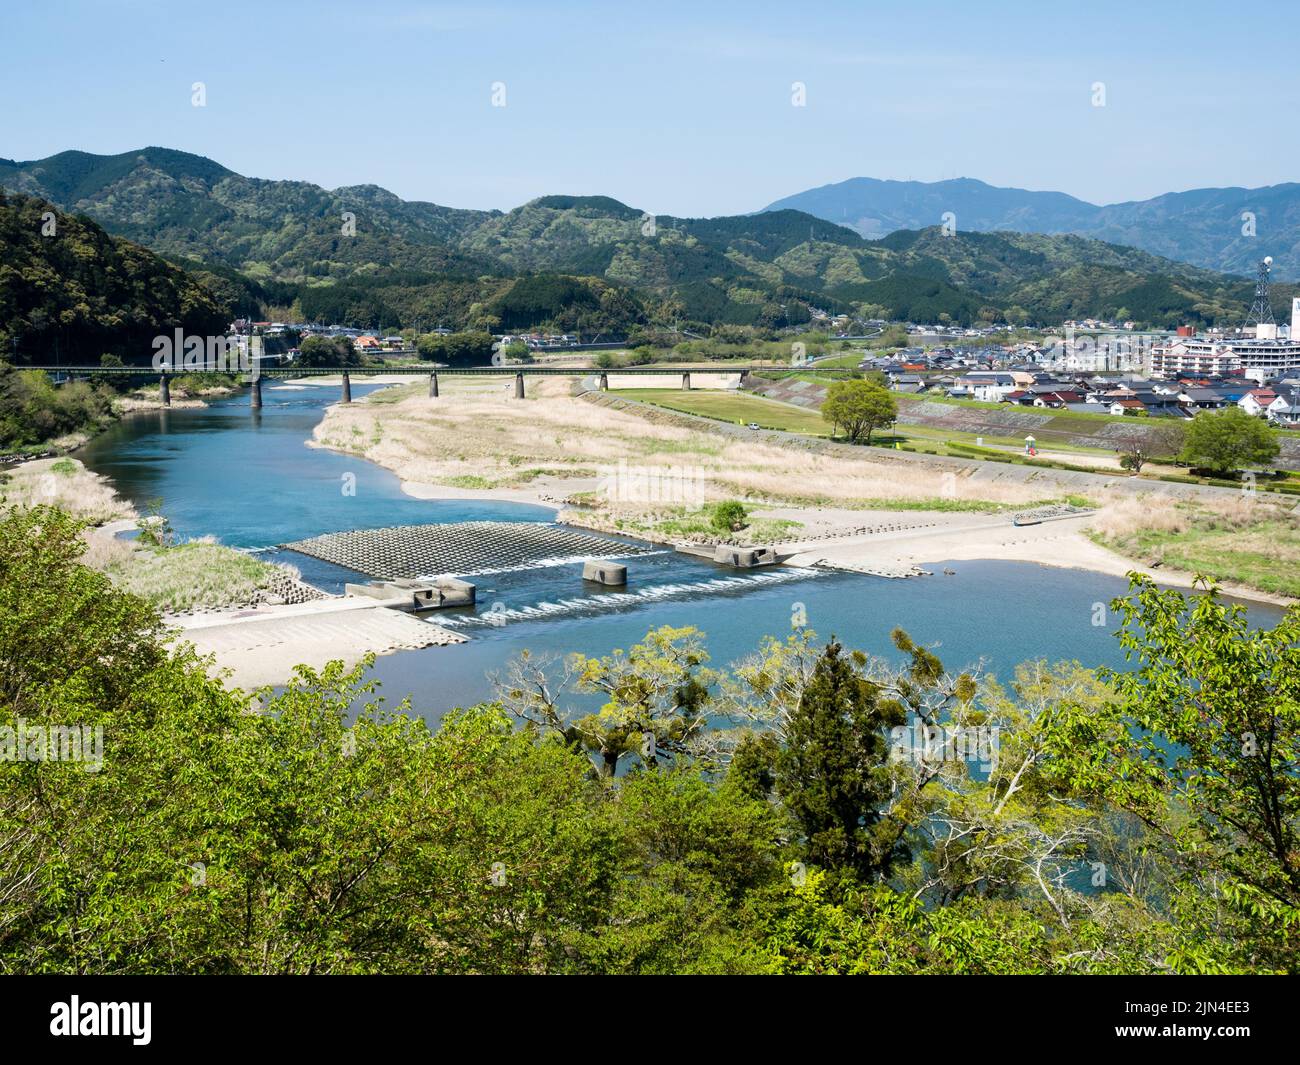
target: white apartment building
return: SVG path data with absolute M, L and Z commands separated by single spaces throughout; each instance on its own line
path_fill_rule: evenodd
M 1227 373 L 1239 369 L 1248 377 L 1261 382 L 1300 371 L 1300 298 L 1294 298 L 1292 304 L 1292 320 L 1288 339 L 1279 338 L 1276 325 L 1259 325 L 1254 337 L 1231 338 L 1177 337 L 1152 347 L 1148 363 L 1148 371 L 1151 376 L 1172 377 L 1182 374 L 1206 375 Z
M 1224 341 L 1190 337 L 1177 337 L 1152 346 L 1149 352 L 1146 369 L 1150 377 L 1173 378 L 1184 375 L 1199 376 L 1224 375 L 1240 369 L 1242 364 L 1232 345 Z

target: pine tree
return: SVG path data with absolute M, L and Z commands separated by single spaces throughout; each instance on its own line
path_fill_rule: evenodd
M 832 640 L 817 662 L 811 678 L 786 726 L 786 743 L 777 766 L 777 794 L 802 829 L 808 861 L 826 868 L 850 872 L 863 880 L 886 876 L 895 862 L 908 857 L 898 829 L 882 815 L 892 790 L 886 729 L 906 722 L 903 709 L 894 699 L 881 699 L 878 687 L 861 676 L 838 642 Z

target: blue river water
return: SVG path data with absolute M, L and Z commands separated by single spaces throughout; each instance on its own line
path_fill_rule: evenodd
M 491 677 L 521 651 L 600 654 L 632 644 L 658 625 L 694 626 L 706 632 L 713 666 L 724 666 L 756 648 L 764 634 L 787 635 L 799 611 L 816 633 L 879 655 L 894 655 L 888 634 L 898 625 L 933 646 L 951 669 L 978 663 L 1006 678 L 1020 661 L 1072 659 L 1089 666 L 1123 664 L 1109 610 L 1100 615 L 1097 607 L 1124 593 L 1128 583 L 1122 578 L 1016 562 L 950 562 L 936 561 L 934 576 L 901 580 L 782 567 L 744 575 L 665 550 L 630 559 L 627 592 L 593 591 L 573 565 L 477 575 L 479 607 L 436 616 L 471 638 L 469 644 L 395 653 L 378 658 L 372 672 L 389 703 L 410 695 L 413 709 L 433 721 L 448 709 L 491 697 Z M 261 414 L 249 410 L 247 396 L 218 401 L 206 408 L 135 415 L 97 437 L 77 455 L 88 467 L 111 478 L 118 491 L 141 507 L 157 499 L 181 538 L 211 535 L 229 546 L 261 550 L 297 565 L 306 579 L 334 591 L 352 574 L 293 553 L 277 553 L 275 545 L 327 532 L 433 522 L 550 520 L 551 510 L 522 504 L 464 500 L 422 501 L 404 495 L 394 474 L 361 459 L 307 446 L 313 428 L 338 396 L 337 386 L 271 387 L 265 387 Z M 1253 605 L 1252 620 L 1269 625 L 1280 615 L 1275 608 Z M 379 386 L 353 385 L 357 398 Z M 505 623 L 484 623 L 489 608 Z M 350 476 L 355 478 L 355 494 L 344 493 Z

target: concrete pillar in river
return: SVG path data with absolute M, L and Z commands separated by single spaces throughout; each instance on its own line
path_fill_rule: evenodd
M 439 383 L 437 373 L 431 373 L 429 380 L 429 398 L 438 398 L 439 394 Z
M 345 371 L 342 376 L 342 403 L 350 403 L 352 400 L 349 374 Z
M 688 372 L 683 372 L 682 375 L 681 386 L 682 390 L 691 390 L 690 373 Z
M 609 387 L 608 382 L 608 374 L 603 372 L 599 376 L 599 389 L 602 391 L 608 391 Z
M 263 405 L 261 388 L 262 384 L 260 375 L 256 375 L 252 377 L 250 384 L 250 407 L 253 409 L 260 409 Z
M 515 380 L 515 398 L 525 398 L 524 379 L 524 375 L 521 373 L 516 373 Z
M 161 405 L 165 407 L 169 407 L 171 402 L 170 395 L 170 388 L 167 374 L 163 373 L 160 377 L 160 397 Z

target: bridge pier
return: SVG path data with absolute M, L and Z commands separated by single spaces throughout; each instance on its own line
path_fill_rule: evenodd
M 170 407 L 171 400 L 169 382 L 167 374 L 163 373 L 160 377 L 160 399 L 162 407 Z
M 691 389 L 690 372 L 682 372 L 681 389 L 689 391 Z
M 262 381 L 260 375 L 255 375 L 251 378 L 250 387 L 250 407 L 253 409 L 261 409 L 263 405 L 262 389 L 261 391 Z
M 607 373 L 603 372 L 599 375 L 599 387 L 600 391 L 608 391 L 609 387 L 608 382 L 608 377 Z
M 515 378 L 515 398 L 525 398 L 524 377 L 522 373 L 516 373 Z
M 352 399 L 350 381 L 350 375 L 345 371 L 342 375 L 342 403 L 351 403 Z
M 429 379 L 429 398 L 439 398 L 439 386 L 438 375 L 435 373 L 431 373 Z

